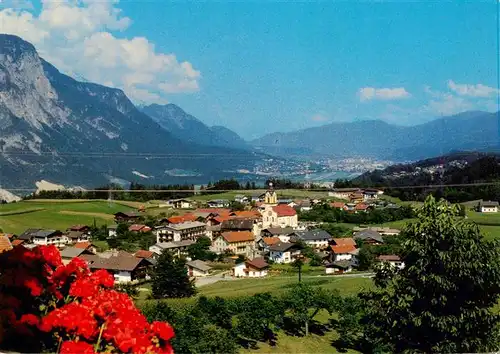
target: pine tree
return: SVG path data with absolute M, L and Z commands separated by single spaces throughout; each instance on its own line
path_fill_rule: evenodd
M 193 296 L 196 292 L 194 281 L 189 278 L 186 266 L 185 259 L 174 257 L 170 252 L 164 251 L 158 259 L 153 271 L 152 280 L 152 294 L 155 299 L 166 298 L 181 298 Z

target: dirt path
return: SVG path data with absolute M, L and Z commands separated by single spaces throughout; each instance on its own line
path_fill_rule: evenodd
M 83 212 L 64 210 L 59 211 L 60 214 L 73 215 L 78 215 L 85 216 L 96 217 L 108 220 L 112 220 L 114 219 L 114 215 L 103 213 L 102 213 Z

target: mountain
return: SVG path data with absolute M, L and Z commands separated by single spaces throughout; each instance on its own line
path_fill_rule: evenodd
M 255 154 L 241 150 L 198 145 L 191 141 L 183 141 L 164 129 L 148 115 L 138 110 L 121 90 L 86 82 L 81 82 L 61 73 L 52 65 L 39 57 L 33 45 L 16 36 L 0 34 L 0 183 L 3 188 L 31 188 L 35 182 L 44 179 L 55 183 L 88 186 L 119 180 L 132 181 L 143 180 L 143 176 L 148 176 L 148 183 L 188 183 L 233 175 L 236 169 L 250 169 L 259 157 Z M 231 159 L 231 172 L 227 172 L 227 160 Z
M 375 120 L 346 123 L 334 123 L 318 127 L 310 128 L 288 133 L 273 133 L 252 141 L 251 144 L 257 148 L 270 152 L 291 149 L 305 149 L 305 154 L 322 156 L 343 157 L 359 156 L 393 160 L 415 160 L 447 153 L 454 150 L 470 150 L 487 148 L 498 144 L 499 140 L 497 114 L 484 112 L 465 112 L 460 114 L 435 120 L 427 123 L 409 127 L 393 125 L 380 121 Z
M 154 104 L 140 108 L 143 112 L 148 115 L 162 127 L 176 137 L 181 140 L 208 146 L 218 146 L 239 148 L 248 149 L 249 147 L 243 139 L 234 132 L 224 127 L 216 126 L 211 128 L 206 125 L 195 117 L 187 113 L 175 104 L 169 104 L 163 105 Z

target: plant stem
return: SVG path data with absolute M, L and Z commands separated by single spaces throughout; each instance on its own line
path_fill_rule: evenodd
M 104 322 L 101 326 L 97 342 L 94 348 L 94 351 L 97 352 L 98 352 L 98 349 L 100 346 L 101 339 L 103 331 L 105 327 L 105 323 Z

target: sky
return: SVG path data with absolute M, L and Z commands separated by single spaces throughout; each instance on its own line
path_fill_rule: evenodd
M 443 116 L 471 110 L 496 111 L 498 91 L 497 52 L 497 0 L 451 1 L 308 1 L 296 2 L 274 1 L 190 1 L 70 0 L 54 1 L 0 0 L 0 32 L 18 35 L 34 44 L 40 55 L 64 72 L 75 77 L 123 89 L 135 104 L 175 103 L 208 125 L 224 125 L 249 140 L 278 130 L 284 132 L 336 122 L 376 119 L 399 125 L 415 125 Z

